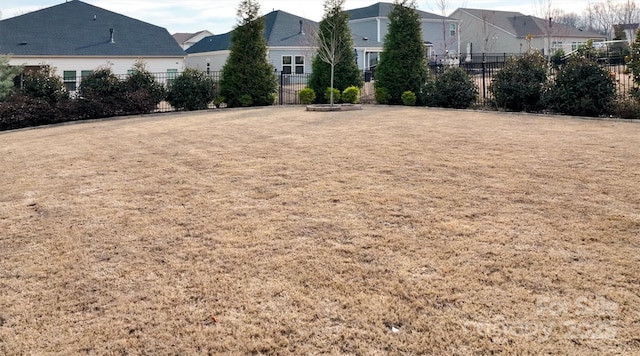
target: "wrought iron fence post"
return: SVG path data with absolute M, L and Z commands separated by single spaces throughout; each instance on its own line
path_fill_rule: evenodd
M 482 76 L 483 96 L 483 104 L 487 105 L 486 104 L 486 62 L 485 53 L 483 53 L 482 58 Z
M 280 74 L 280 79 L 279 84 L 280 82 L 279 89 L 279 104 L 282 105 L 283 105 L 283 96 L 284 78 L 284 71 L 281 71 Z

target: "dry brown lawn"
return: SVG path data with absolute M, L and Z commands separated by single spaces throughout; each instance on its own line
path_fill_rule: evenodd
M 0 133 L 0 354 L 149 354 L 447 354 L 639 354 L 640 346 L 640 123 L 414 108 L 370 106 L 361 111 L 337 113 L 305 112 L 300 106 L 160 115 Z

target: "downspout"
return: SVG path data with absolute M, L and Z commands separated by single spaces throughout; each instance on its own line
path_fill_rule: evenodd
M 381 43 L 381 37 L 380 22 L 380 18 L 378 17 L 376 17 L 377 25 L 377 42 Z

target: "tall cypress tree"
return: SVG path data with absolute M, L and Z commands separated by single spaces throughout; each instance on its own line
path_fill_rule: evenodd
M 351 32 L 348 25 L 349 15 L 343 10 L 344 0 L 325 0 L 324 7 L 325 13 L 319 25 L 318 42 L 318 52 L 312 61 L 312 72 L 310 76 L 308 85 L 317 93 L 317 101 L 325 102 L 324 94 L 327 88 L 331 87 L 332 70 L 333 66 L 333 87 L 342 91 L 350 86 L 362 87 L 361 73 L 356 62 Z
M 266 42 L 264 18 L 258 16 L 259 12 L 259 5 L 256 0 L 241 0 L 237 12 L 239 23 L 232 33 L 231 38 L 230 54 L 222 70 L 221 85 L 221 95 L 225 97 L 226 102 L 229 107 L 246 106 L 257 106 L 272 105 L 274 101 L 274 96 L 277 89 L 277 83 L 273 67 L 267 59 L 267 46 Z
M 420 17 L 416 10 L 416 0 L 395 0 L 393 8 L 389 15 L 389 21 L 388 32 L 384 40 L 383 51 L 380 55 L 380 60 L 376 70 L 376 90 L 385 90 L 389 93 L 388 104 L 402 104 L 402 94 L 406 91 L 411 91 L 417 95 L 420 104 L 424 104 L 429 76 L 421 32 Z

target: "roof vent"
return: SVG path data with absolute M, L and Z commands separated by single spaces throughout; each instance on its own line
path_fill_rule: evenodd
M 110 28 L 110 43 L 115 43 L 114 36 L 114 29 L 112 28 Z
M 97 17 L 97 15 L 94 15 L 93 18 L 94 21 L 96 21 Z
M 299 32 L 300 35 L 305 35 L 303 28 L 303 21 L 301 20 L 299 20 L 300 29 Z

